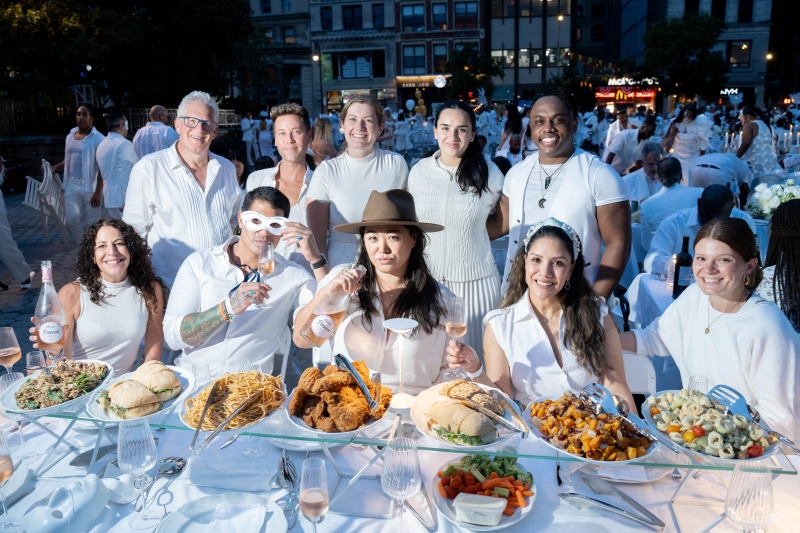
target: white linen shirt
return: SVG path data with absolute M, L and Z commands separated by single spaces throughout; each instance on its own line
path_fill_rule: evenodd
M 289 221 L 295 222 L 307 227 L 308 226 L 306 213 L 307 202 L 306 195 L 309 184 L 313 175 L 313 171 L 307 166 L 307 170 L 301 188 L 297 204 L 290 207 Z M 276 187 L 276 181 L 275 177 L 279 171 L 281 162 L 275 167 L 262 170 L 250 174 L 247 180 L 247 193 L 258 187 Z M 275 252 L 283 257 L 300 265 L 310 272 L 312 270 L 309 263 L 297 249 L 295 244 L 287 244 L 286 241 L 280 241 L 275 248 Z
M 731 185 L 731 189 L 735 192 L 739 190 L 741 185 L 745 183 L 750 184 L 755 177 L 746 162 L 730 153 L 710 153 L 701 156 L 695 161 L 689 173 L 689 182 L 692 187 L 704 188 L 713 184 Z
M 598 273 L 603 242 L 596 216 L 597 207 L 628 200 L 626 187 L 618 173 L 595 156 L 577 148 L 571 159 L 566 163 L 557 180 L 561 182 L 557 196 L 547 195 L 541 218 L 534 220 L 523 219 L 526 204 L 537 203 L 540 198 L 525 196 L 529 180 L 539 180 L 539 175 L 532 176 L 534 167 L 538 166 L 538 152 L 529 156 L 521 163 L 513 167 L 506 176 L 503 187 L 503 195 L 509 198 L 509 242 L 501 292 L 505 293 L 514 257 L 522 244 L 528 228 L 537 222 L 551 216 L 572 226 L 580 237 L 586 262 L 585 274 L 591 285 L 595 282 Z
M 652 179 L 645 174 L 644 167 L 637 170 L 623 177 L 628 190 L 629 199 L 631 202 L 636 201 L 640 202 L 645 199 L 647 199 L 661 190 L 662 184 L 655 175 Z
M 576 357 L 566 346 L 564 336 L 566 324 L 563 312 L 560 314 L 559 341 L 563 367 L 558 364 L 547 334 L 533 310 L 527 289 L 521 299 L 512 306 L 492 311 L 484 318 L 484 328 L 489 325 L 506 357 L 514 390 L 514 399 L 526 406 L 536 399 L 546 396 L 559 396 L 567 390 L 580 391 L 587 384 L 600 381 L 598 377 L 580 365 Z M 603 318 L 608 312 L 606 305 L 601 305 L 601 328 Z
M 96 188 L 99 171 L 96 161 L 96 152 L 99 145 L 105 137 L 97 130 L 93 127 L 90 133 L 81 142 L 82 174 L 79 182 L 77 177 L 76 182 L 69 190 L 79 190 L 85 194 L 90 194 L 94 192 Z M 70 156 L 66 147 L 70 146 L 70 142 L 78 131 L 78 127 L 74 127 L 70 132 L 66 138 L 65 149 L 65 158 L 64 173 L 62 183 L 62 190 L 67 191 L 71 181 L 70 168 Z
M 245 279 L 241 269 L 231 264 L 227 251 L 229 246 L 237 242 L 239 238 L 234 236 L 221 245 L 191 254 L 181 266 L 174 283 L 164 318 L 164 337 L 171 350 L 183 350 L 175 361 L 176 366 L 190 371 L 193 363 L 208 363 L 212 376 L 220 375 L 225 361 L 241 358 L 248 359 L 266 373 L 272 373 L 274 354 L 279 349 L 290 317 L 297 308 L 300 296 L 310 299 L 316 291 L 316 282 L 303 268 L 279 256 L 275 256 L 275 269 L 266 281 L 271 288 L 265 307 L 261 308 L 252 305 L 243 313 L 230 322 L 226 322 L 201 344 L 193 347 L 183 341 L 180 331 L 183 320 L 186 315 L 207 310 L 229 298 L 229 292 Z
M 400 341 L 403 346 L 402 371 L 404 392 L 415 395 L 442 381 L 441 374 L 449 368 L 446 358 L 449 339 L 442 322 L 431 334 L 426 334 L 422 328 L 412 337 L 407 332 L 401 342 L 397 333 L 386 330 L 383 325 L 384 319 L 380 297 L 373 301 L 379 315 L 372 317 L 371 328 L 362 322 L 363 311 L 359 308 L 358 298 L 351 298 L 346 316 L 335 333 L 333 340 L 333 353 L 343 353 L 352 360 L 363 360 L 371 372 L 380 372 L 383 385 L 388 387 L 394 392 L 399 392 L 400 372 Z M 340 265 L 331 270 L 327 276 L 318 284 L 320 289 L 332 281 L 348 265 Z M 454 295 L 443 285 L 438 284 L 443 301 Z M 306 306 L 313 297 L 304 292 L 301 296 L 300 307 Z
M 689 253 L 694 257 L 694 240 L 702 226 L 698 218 L 698 207 L 681 210 L 665 219 L 659 226 L 653 239 L 649 250 L 644 260 L 644 272 L 666 272 L 668 263 L 673 255 L 681 252 L 684 235 L 689 237 Z M 754 234 L 756 233 L 755 223 L 749 214 L 734 207 L 731 213 L 730 218 L 739 218 L 745 220 Z
M 145 126 L 139 129 L 134 136 L 133 143 L 134 152 L 140 160 L 145 156 L 158 151 L 166 149 L 175 143 L 179 137 L 178 133 L 171 127 L 159 122 L 148 122 Z
M 680 210 L 695 207 L 703 192 L 702 188 L 686 187 L 676 184 L 671 187 L 662 187 L 660 191 L 653 195 L 645 202 L 640 205 L 642 232 L 642 245 L 645 250 L 649 250 L 653 236 L 663 220 Z
M 738 312 L 724 315 L 710 307 L 709 297 L 702 292 L 697 284 L 692 284 L 655 320 L 646 329 L 634 329 L 638 354 L 657 356 L 672 356 L 680 372 L 683 386 L 687 388 L 691 376 L 698 375 L 707 377 L 709 389 L 717 385 L 728 385 L 743 395 L 749 404 L 757 409 L 768 424 L 792 439 L 795 434 L 800 401 L 797 360 L 800 355 L 800 338 L 780 309 L 754 293 Z M 710 321 L 714 321 L 708 334 L 703 333 Z
M 122 136 L 114 132 L 110 132 L 108 136 L 101 142 L 97 149 L 96 156 L 98 166 L 103 178 L 103 200 L 106 208 L 119 208 L 124 207 L 126 193 L 131 171 L 138 159 L 134 151 L 132 143 Z
M 123 220 L 132 226 L 146 240 L 153 253 L 153 265 L 157 273 L 170 287 L 182 262 L 193 252 L 222 244 L 232 236 L 231 219 L 238 214 L 240 190 L 235 175 L 235 169 L 230 161 L 209 152 L 209 158 L 205 190 L 201 189 L 193 175 L 180 159 L 175 145 L 167 149 L 147 156 L 138 162 L 132 170 L 127 192 Z
M 611 166 L 621 175 L 626 173 L 637 161 L 640 157 L 641 153 L 641 147 L 645 141 L 640 141 L 638 137 L 639 133 L 638 129 L 630 129 L 621 131 L 607 148 L 607 152 L 616 154 L 612 161 Z

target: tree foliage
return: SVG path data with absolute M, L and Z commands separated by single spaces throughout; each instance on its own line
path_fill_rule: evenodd
M 726 26 L 720 19 L 709 15 L 690 15 L 681 19 L 675 18 L 653 26 L 644 36 L 645 50 L 644 71 L 650 74 L 663 75 L 670 84 L 674 84 L 677 93 L 690 98 L 698 95 L 716 96 L 724 85 L 728 68 L 721 52 L 711 50 L 716 45 L 718 38 Z
M 466 99 L 469 92 L 477 93 L 479 88 L 484 88 L 487 98 L 491 100 L 491 96 L 495 88 L 491 80 L 493 76 L 504 78 L 504 72 L 490 56 L 480 55 L 475 45 L 468 45 L 460 50 L 456 50 L 452 53 L 450 61 L 446 65 L 446 70 L 452 74 L 449 80 L 449 92 L 448 97 L 452 99 Z

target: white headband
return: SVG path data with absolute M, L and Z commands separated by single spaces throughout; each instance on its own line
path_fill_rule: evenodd
M 524 242 L 524 249 L 527 250 L 530 240 L 537 231 L 543 227 L 548 226 L 556 227 L 562 229 L 572 241 L 573 246 L 574 257 L 576 260 L 581 250 L 581 244 L 580 239 L 576 231 L 571 226 L 552 217 L 549 217 L 531 226 L 526 235 Z
M 255 211 L 247 211 L 242 213 L 242 220 L 246 228 L 250 231 L 257 232 L 257 231 L 266 230 L 275 235 L 280 235 L 282 230 L 286 227 L 287 218 L 283 217 L 267 217 Z

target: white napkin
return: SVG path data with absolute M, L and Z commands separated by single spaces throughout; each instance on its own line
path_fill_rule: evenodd
M 138 496 L 138 491 L 134 485 L 135 477 L 131 474 L 124 474 L 116 465 L 110 464 L 106 468 L 102 481 L 109 490 L 111 494 L 109 500 L 114 503 L 127 504 L 133 502 Z
M 597 475 L 608 480 L 644 483 L 648 482 L 647 474 L 644 467 L 638 466 L 620 466 L 616 467 L 597 467 Z
M 258 533 L 261 529 L 265 520 L 266 512 L 266 508 L 258 505 L 232 505 L 218 504 L 212 521 L 206 530 L 206 533 L 234 532 L 239 533 Z
M 187 478 L 190 485 L 210 487 L 249 492 L 263 492 L 272 490 L 267 483 L 277 471 L 279 457 L 278 453 L 272 453 L 264 459 L 259 459 L 258 468 L 254 466 L 253 462 L 242 457 L 240 452 L 227 448 L 223 450 L 205 450 L 199 454 L 189 458 L 187 462 Z

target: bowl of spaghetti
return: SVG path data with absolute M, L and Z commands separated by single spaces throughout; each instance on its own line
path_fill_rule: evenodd
M 210 383 L 198 393 L 187 398 L 181 406 L 180 418 L 187 427 L 195 430 L 200 422 L 200 417 L 214 383 L 219 382 L 220 386 L 216 402 L 210 406 L 203 420 L 201 429 L 205 431 L 213 431 L 235 410 L 247 400 L 256 391 L 263 390 L 262 399 L 232 419 L 223 431 L 231 431 L 242 430 L 256 424 L 270 415 L 281 406 L 286 397 L 285 385 L 280 378 L 256 371 L 226 374 Z

